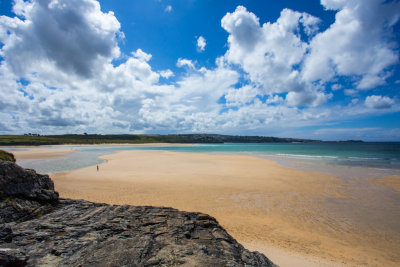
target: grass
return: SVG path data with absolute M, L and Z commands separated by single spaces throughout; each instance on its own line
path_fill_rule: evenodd
M 225 143 L 262 143 L 285 142 L 315 142 L 315 140 L 310 140 L 287 138 L 283 138 L 259 136 L 235 136 L 211 134 L 188 134 L 166 135 L 133 135 L 129 134 L 115 135 L 81 134 L 67 134 L 63 135 L 30 136 L 24 135 L 0 135 L 0 146 L 19 146 L 23 145 L 32 146 L 46 145 L 77 144 L 108 144 L 112 143 L 121 144 L 132 144 L 155 143 Z
M 72 144 L 108 144 L 112 143 L 125 144 L 158 143 L 194 143 L 192 142 L 201 143 L 220 143 L 221 141 L 207 135 L 127 135 L 78 135 L 71 134 L 67 135 L 59 135 L 37 136 L 6 135 L 0 135 L 0 145 L 5 146 L 35 145 L 49 145 Z
M 16 161 L 14 155 L 11 153 L 1 150 L 0 151 L 0 159 L 7 161 L 15 162 Z

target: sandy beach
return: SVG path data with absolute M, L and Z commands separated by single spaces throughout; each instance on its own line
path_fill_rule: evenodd
M 168 206 L 187 211 L 197 211 L 207 213 L 215 217 L 228 232 L 248 249 L 261 251 L 280 266 L 398 266 L 400 262 L 400 242 L 399 177 L 382 177 L 378 179 L 368 179 L 356 178 L 348 181 L 320 173 L 314 173 L 285 168 L 272 161 L 249 156 L 232 156 L 145 151 L 120 151 L 114 154 L 103 156 L 107 163 L 99 164 L 99 172 L 94 166 L 63 173 L 51 174 L 60 197 L 82 199 L 113 204 Z M 41 157 L 28 151 L 13 152 L 17 158 Z M 61 149 L 55 153 L 67 153 Z
M 18 149 L 8 149 L 6 150 L 12 153 L 13 153 L 17 160 L 17 161 L 26 160 L 42 159 L 55 158 L 64 157 L 68 156 L 69 153 L 74 152 L 74 150 L 69 148 L 32 148 L 22 149 L 16 148 Z

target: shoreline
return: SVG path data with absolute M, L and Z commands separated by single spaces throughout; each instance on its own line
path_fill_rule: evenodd
M 12 153 L 15 155 L 17 162 L 21 160 L 28 160 L 45 159 L 49 159 L 66 157 L 69 155 L 68 154 L 76 152 L 77 150 L 72 149 L 60 148 L 40 148 L 40 149 L 32 147 L 32 148 L 11 149 L 7 149 L 5 150 Z
M 400 199 L 400 176 L 383 177 L 376 179 L 352 179 L 348 181 L 317 172 L 310 172 L 287 168 L 274 161 L 253 156 L 188 153 L 159 151 L 129 150 L 112 150 L 114 154 L 100 156 L 107 162 L 99 164 L 100 172 L 95 171 L 95 166 L 50 175 L 61 197 L 80 199 L 113 204 L 168 206 L 187 211 L 200 211 L 214 216 L 227 231 L 248 249 L 260 251 L 280 266 L 374 266 L 383 265 L 396 266 L 400 260 L 394 249 L 400 249 L 400 226 L 397 222 L 400 217 L 400 212 L 396 205 Z M 386 222 L 368 218 L 375 210 Z M 62 148 L 52 148 L 48 150 L 62 152 Z M 384 231 L 388 226 L 392 232 Z M 395 199 L 388 202 L 387 197 Z M 384 227 L 378 227 L 383 222 Z
M 96 171 L 94 167 L 90 167 L 51 175 L 62 197 L 81 198 L 92 201 L 113 204 L 168 206 L 187 211 L 200 211 L 214 216 L 229 233 L 241 243 L 246 244 L 264 253 L 269 257 L 268 248 L 275 248 L 276 259 L 283 259 L 292 254 L 301 256 L 294 257 L 310 266 L 331 266 L 332 260 L 336 265 L 352 266 L 365 265 L 374 266 L 384 261 L 386 266 L 395 266 L 399 261 L 394 250 L 399 248 L 398 233 L 390 233 L 393 238 L 387 241 L 387 234 L 377 225 L 384 222 L 367 221 L 370 211 L 362 203 L 372 204 L 377 197 L 365 200 L 364 195 L 358 196 L 353 194 L 356 184 L 347 184 L 339 178 L 326 175 L 284 168 L 275 162 L 249 156 L 234 156 L 152 151 L 117 151 L 117 153 L 99 157 L 108 161 L 99 165 L 100 171 Z M 385 216 L 385 220 L 397 226 L 396 219 Z M 370 188 L 375 194 L 383 188 L 375 184 L 376 189 Z M 353 216 L 354 208 L 361 210 Z M 358 218 L 366 221 L 357 224 Z M 380 207 L 373 207 L 374 212 L 378 210 Z M 386 186 L 392 189 L 390 181 Z M 371 226 L 377 227 L 371 233 Z
M 103 144 L 72 144 L 50 145 L 39 145 L 35 146 L 29 145 L 4 146 L 0 146 L 0 149 L 10 149 L 10 147 L 12 147 L 11 149 L 21 150 L 26 148 L 31 149 L 45 149 L 49 147 L 53 148 L 64 147 L 87 147 L 85 146 L 92 147 L 104 146 L 117 147 L 159 147 L 180 146 L 194 146 L 199 144 L 191 143 L 141 143 L 137 144 L 123 143 L 105 143 Z
M 284 156 L 280 154 L 266 154 L 255 151 L 209 151 L 205 152 L 199 151 L 191 151 L 171 150 L 170 152 L 176 152 L 180 153 L 214 155 L 228 156 L 232 155 L 237 156 L 249 156 L 257 158 L 269 160 L 277 163 L 285 168 L 317 173 L 323 173 L 330 176 L 339 177 L 343 179 L 352 179 L 361 177 L 366 178 L 378 178 L 384 176 L 400 176 L 400 169 L 396 168 L 389 168 L 373 166 L 363 166 L 343 164 L 332 162 L 322 158 L 337 158 L 332 156 L 310 156 L 291 154 Z M 104 155 L 111 154 L 119 151 L 119 147 L 145 148 L 160 147 L 160 150 L 148 149 L 143 149 L 143 151 L 153 151 L 168 152 L 165 148 L 172 147 L 193 147 L 200 146 L 203 144 L 161 143 L 127 144 L 117 144 L 110 144 L 74 145 L 55 145 L 43 146 L 9 147 L 0 147 L 0 148 L 16 154 L 18 159 L 26 162 L 31 162 L 43 159 L 51 159 L 70 156 L 69 153 L 74 152 L 85 152 L 85 150 L 80 150 L 79 147 L 96 148 L 104 148 Z M 41 171 L 54 173 L 54 170 L 44 170 Z M 37 168 L 37 166 L 32 166 L 29 163 L 28 168 Z M 87 166 L 80 166 L 69 170 L 77 169 Z M 93 165 L 100 164 L 100 162 L 90 164 Z M 93 155 L 97 159 L 100 155 Z M 56 172 L 65 171 L 70 171 L 68 170 L 60 170 Z M 70 147 L 78 147 L 75 149 Z M 125 152 L 125 149 L 120 150 Z M 64 150 L 69 148 L 71 150 Z
M 197 144 L 187 143 L 189 144 L 183 143 L 142 143 L 138 144 L 120 143 L 105 143 L 103 144 L 73 144 L 53 145 L 49 145 L 52 147 L 75 146 L 79 147 L 80 146 L 94 146 L 92 147 L 101 146 L 121 147 L 160 147 L 179 146 L 193 146 Z

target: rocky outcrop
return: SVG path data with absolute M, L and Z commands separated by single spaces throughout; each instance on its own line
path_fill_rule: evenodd
M 58 193 L 54 191 L 54 184 L 48 175 L 37 174 L 34 170 L 21 168 L 21 167 L 11 162 L 0 160 L 0 198 L 11 197 L 17 197 L 21 199 L 27 199 L 42 202 L 56 202 L 58 199 Z
M 11 236 L 11 242 L 3 243 L 1 247 L 16 251 L 18 255 L 26 255 L 25 259 L 19 256 L 19 260 L 24 260 L 31 265 L 49 264 L 57 266 L 173 266 L 177 265 L 198 266 L 271 266 L 271 262 L 262 254 L 247 251 L 239 244 L 220 226 L 214 218 L 204 214 L 183 212 L 170 208 L 124 206 L 112 206 L 82 201 L 61 199 L 53 211 L 39 218 L 30 220 L 17 224 L 11 224 L 12 234 L 7 231 L 6 235 Z
M 58 199 L 56 194 L 50 193 L 53 189 L 52 183 L 48 183 L 46 176 L 41 176 L 30 170 L 19 172 L 20 176 L 16 178 L 12 170 L 15 180 L 4 174 L 1 180 L 2 188 L 6 188 L 2 195 L 12 196 L 14 200 L 8 200 L 6 205 L 12 201 L 17 201 L 21 208 L 28 210 L 32 208 L 29 203 L 36 203 L 49 207 L 39 215 L 21 218 L 17 221 L 9 220 L 0 224 L 0 266 L 35 266 L 39 265 L 54 266 L 208 266 L 275 266 L 262 254 L 246 250 L 221 227 L 215 219 L 205 214 L 190 212 L 184 212 L 171 208 L 144 206 L 121 206 L 101 204 L 80 200 Z M 10 181 L 13 185 L 24 184 L 22 176 L 28 179 L 36 177 L 37 181 L 27 183 L 36 186 L 34 191 L 30 191 L 17 186 L 18 190 L 8 190 L 10 186 L 4 186 L 3 181 Z M 1 169 L 6 165 L 9 171 L 11 167 L 0 162 Z M 4 211 L 2 207 L 0 215 L 3 219 Z
M 40 216 L 52 210 L 52 206 L 58 201 L 58 193 L 54 191 L 54 184 L 48 175 L 37 174 L 34 170 L 24 169 L 12 162 L 0 160 L 0 200 L 1 202 L 0 223 L 5 223 L 15 221 L 22 221 Z

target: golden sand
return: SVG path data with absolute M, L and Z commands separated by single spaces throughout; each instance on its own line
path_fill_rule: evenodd
M 122 151 L 115 154 L 103 156 L 108 162 L 99 165 L 100 170 L 96 171 L 96 166 L 51 175 L 57 189 L 61 197 L 117 204 L 168 206 L 187 211 L 197 211 L 207 213 L 215 217 L 228 232 L 248 249 L 261 251 L 280 266 L 400 266 L 400 218 L 398 182 L 400 177 L 387 177 L 380 180 L 356 179 L 345 181 L 337 177 L 285 168 L 272 161 L 248 156 L 232 156 L 146 151 Z
M 65 157 L 70 153 L 75 151 L 73 149 L 65 148 L 29 148 L 27 149 L 8 149 L 6 150 L 12 153 L 13 153 L 17 160 L 17 162 L 21 160 L 42 159 L 52 158 Z

